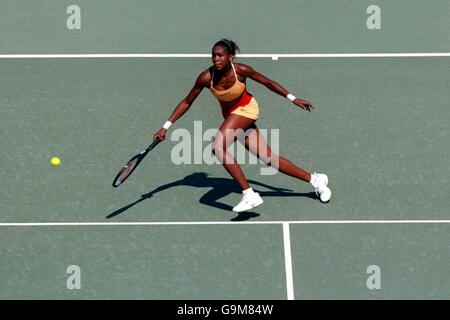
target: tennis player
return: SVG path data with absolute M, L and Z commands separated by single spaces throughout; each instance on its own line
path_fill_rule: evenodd
M 236 52 L 240 50 L 236 43 L 229 39 L 221 39 L 212 46 L 212 61 L 213 65 L 198 76 L 193 87 L 185 98 L 178 104 L 165 124 L 155 133 L 154 138 L 164 140 L 168 128 L 180 118 L 189 108 L 204 88 L 208 88 L 219 102 L 224 120 L 220 127 L 212 145 L 212 151 L 242 190 L 242 200 L 233 208 L 233 212 L 241 212 L 249 210 L 262 204 L 263 200 L 258 193 L 251 188 L 241 168 L 234 157 L 227 150 L 228 146 L 236 140 L 245 131 L 244 139 L 246 148 L 266 164 L 274 167 L 283 173 L 311 184 L 321 201 L 325 203 L 331 199 L 331 191 L 328 186 L 328 175 L 317 173 L 311 173 L 298 167 L 288 160 L 274 153 L 261 135 L 255 123 L 259 117 L 259 109 L 257 101 L 246 89 L 246 79 L 249 78 L 265 86 L 270 90 L 288 99 L 295 105 L 310 112 L 314 107 L 310 102 L 296 97 L 290 93 L 278 83 L 269 79 L 248 65 L 235 62 Z

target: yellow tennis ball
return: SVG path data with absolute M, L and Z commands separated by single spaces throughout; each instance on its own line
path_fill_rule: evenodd
M 59 166 L 61 162 L 60 158 L 56 157 L 52 157 L 50 163 L 51 161 L 51 165 L 57 167 L 55 166 Z

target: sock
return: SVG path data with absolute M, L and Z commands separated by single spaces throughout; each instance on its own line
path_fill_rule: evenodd
M 311 173 L 311 177 L 310 184 L 314 186 L 316 185 L 317 181 L 315 174 Z
M 252 188 L 251 187 L 247 189 L 242 191 L 242 192 L 244 195 L 249 193 L 253 193 L 254 192 Z

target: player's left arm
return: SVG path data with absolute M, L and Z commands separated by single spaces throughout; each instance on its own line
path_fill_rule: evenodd
M 277 82 L 270 79 L 265 76 L 251 67 L 247 65 L 243 64 L 239 64 L 238 66 L 240 74 L 253 80 L 265 86 L 270 90 L 286 98 L 289 93 L 290 92 Z M 314 107 L 310 102 L 299 98 L 297 98 L 292 101 L 296 105 L 307 111 L 311 111 Z

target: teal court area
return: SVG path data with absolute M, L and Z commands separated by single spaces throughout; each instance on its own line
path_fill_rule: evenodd
M 0 299 L 446 299 L 450 298 L 449 266 L 450 118 L 448 85 L 450 78 L 448 1 L 434 1 L 434 6 L 418 1 L 380 1 L 382 30 L 369 31 L 366 26 L 368 2 L 344 1 L 338 8 L 331 0 L 313 4 L 306 1 L 266 2 L 258 8 L 252 0 L 241 5 L 240 14 L 223 13 L 231 24 L 246 16 L 250 23 L 228 34 L 241 45 L 243 53 L 236 60 L 249 65 L 317 106 L 313 112 L 307 113 L 249 79 L 248 90 L 257 98 L 261 112 L 259 128 L 278 131 L 280 154 L 307 170 L 328 173 L 333 196 L 330 203 L 322 205 L 309 185 L 280 173 L 262 175 L 263 164 L 246 164 L 242 166 L 253 187 L 264 199 L 264 205 L 241 215 L 230 210 L 240 199 L 240 191 L 220 164 L 175 164 L 173 152 L 179 142 L 171 134 L 181 128 L 195 136 L 195 124 L 201 123 L 202 132 L 219 127 L 222 120 L 217 102 L 206 89 L 183 118 L 173 125 L 166 141 L 153 150 L 122 187 L 112 188 L 112 179 L 125 161 L 150 144 L 153 135 L 192 86 L 197 75 L 210 66 L 209 51 L 225 23 L 205 13 L 226 8 L 222 2 L 205 9 L 201 1 L 192 1 L 188 14 L 199 19 L 185 19 L 176 8 L 178 2 L 136 1 L 132 7 L 126 2 L 80 1 L 82 28 L 75 31 L 66 29 L 67 6 L 55 1 L 25 1 L 28 6 L 19 8 L 15 1 L 4 2 L 10 13 L 0 12 L 0 27 L 8 32 L 0 34 L 0 124 L 3 132 L 0 142 Z M 182 25 L 195 21 L 204 27 L 219 24 L 217 28 L 200 28 L 199 34 L 179 33 Z M 405 23 L 418 15 L 430 22 L 421 27 Z M 371 57 L 341 57 L 339 53 L 375 53 Z M 22 16 L 33 20 L 40 28 L 18 23 Z M 60 167 L 49 165 L 51 156 L 61 157 Z M 200 139 L 200 150 L 207 152 L 209 141 Z M 262 22 L 270 11 L 272 28 Z M 381 57 L 377 53 L 398 53 L 396 57 Z M 436 54 L 407 56 L 419 52 Z M 155 55 L 133 57 L 138 53 Z M 329 34 L 331 25 L 337 34 Z

